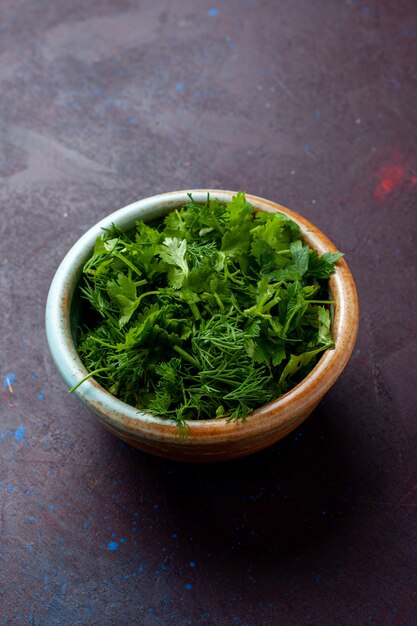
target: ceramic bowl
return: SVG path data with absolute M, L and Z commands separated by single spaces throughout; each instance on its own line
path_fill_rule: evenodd
M 353 278 L 344 259 L 337 262 L 335 271 L 330 280 L 330 290 L 335 303 L 332 327 L 335 349 L 326 351 L 309 375 L 293 389 L 278 399 L 254 411 L 244 421 L 229 422 L 225 419 L 191 421 L 187 439 L 179 438 L 176 425 L 173 421 L 150 415 L 124 403 L 109 393 L 91 377 L 74 392 L 98 417 L 103 425 L 122 440 L 142 450 L 159 456 L 177 460 L 207 462 L 227 460 L 251 454 L 275 443 L 300 425 L 312 412 L 343 371 L 354 347 L 359 319 L 357 296 Z M 222 201 L 229 201 L 236 192 L 204 189 L 172 192 L 144 199 L 123 208 L 106 217 L 84 234 L 69 251 L 60 265 L 51 285 L 46 308 L 46 331 L 51 354 L 66 384 L 71 388 L 88 373 L 78 356 L 73 337 L 78 320 L 79 306 L 77 287 L 85 261 L 91 256 L 97 235 L 114 223 L 125 231 L 131 229 L 139 218 L 145 221 L 165 216 L 170 210 L 187 202 L 190 191 L 197 202 L 205 202 L 208 192 Z M 337 250 L 330 240 L 313 225 L 297 214 L 273 202 L 247 194 L 247 199 L 257 210 L 279 211 L 287 215 L 300 226 L 304 241 L 321 254 L 328 250 Z

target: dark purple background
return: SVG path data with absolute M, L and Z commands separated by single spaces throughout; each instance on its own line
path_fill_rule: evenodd
M 417 622 L 416 296 L 417 102 L 417 6 L 414 0 L 282 0 L 68 1 L 1 0 L 0 7 L 0 250 L 1 322 L 0 345 L 0 624 L 181 626 L 336 625 L 416 626 Z M 358 285 L 361 307 L 361 326 L 357 346 L 343 376 L 306 424 L 278 445 L 249 459 L 216 466 L 186 466 L 152 458 L 129 448 L 106 432 L 76 398 L 69 395 L 49 356 L 42 325 L 48 287 L 60 259 L 80 235 L 103 216 L 128 203 L 155 193 L 193 187 L 241 189 L 279 202 L 313 220 L 345 253 Z

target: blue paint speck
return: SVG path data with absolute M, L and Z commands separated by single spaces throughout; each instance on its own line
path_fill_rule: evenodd
M 185 589 L 190 590 L 192 590 L 192 584 L 190 583 L 186 583 L 185 585 Z
M 8 485 L 7 487 L 7 491 L 12 492 L 14 491 L 14 489 L 13 485 Z
M 38 378 L 39 377 L 35 374 L 33 374 L 32 373 L 31 378 L 32 381 L 36 381 Z
M 194 568 L 196 567 L 196 563 L 194 561 L 190 561 L 189 566 L 191 567 L 189 568 Z
M 108 549 L 111 551 L 116 551 L 118 548 L 119 547 L 117 542 L 116 541 L 112 541 L 108 543 Z
M 88 529 L 89 525 L 88 522 L 84 522 L 83 525 L 83 529 Z
M 125 543 L 126 541 L 126 539 L 122 538 L 118 541 L 120 541 L 120 543 Z
M 316 112 L 314 117 L 315 117 L 316 120 L 319 121 L 321 120 L 321 116 L 320 112 Z
M 213 8 L 208 9 L 207 14 L 210 16 L 217 16 L 218 14 L 218 9 L 213 7 Z
M 45 396 L 45 392 L 43 389 L 38 395 L 38 400 L 40 401 L 44 400 Z
M 20 442 L 24 437 L 26 432 L 24 427 L 23 426 L 20 426 L 16 429 L 15 434 L 15 441 Z
M 7 388 L 15 382 L 15 374 L 11 372 L 8 372 L 4 378 L 3 383 L 4 387 Z
M 304 152 L 309 153 L 310 151 L 310 147 L 308 145 L 304 145 Z
M 184 89 L 184 84 L 180 82 L 178 82 L 177 84 L 176 82 L 175 89 L 178 91 L 183 91 Z
M 51 503 L 50 505 L 49 503 L 49 507 L 50 511 L 54 511 L 55 509 L 55 505 Z

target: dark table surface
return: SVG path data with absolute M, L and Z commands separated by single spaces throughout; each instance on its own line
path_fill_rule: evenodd
M 417 107 L 417 6 L 414 0 L 281 0 L 177 1 L 89 0 L 54 1 L 2 0 L 0 7 L 0 197 L 1 201 L 0 466 L 0 624 L 77 625 L 363 625 L 411 626 L 417 624 L 416 291 Z M 89 226 L 119 207 L 157 192 L 196 187 L 239 189 L 275 200 L 313 220 L 344 252 L 357 282 L 361 306 L 361 328 L 349 367 L 310 419 L 286 440 L 251 458 L 210 467 L 177 464 L 151 457 L 127 447 L 103 429 L 88 410 L 67 392 L 47 350 L 43 326 L 45 299 L 54 271 L 67 250 Z

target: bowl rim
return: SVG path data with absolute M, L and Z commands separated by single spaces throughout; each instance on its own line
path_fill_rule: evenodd
M 330 278 L 329 285 L 334 303 L 334 315 L 332 327 L 335 348 L 325 351 L 311 372 L 295 387 L 277 399 L 253 411 L 245 420 L 229 421 L 225 418 L 202 420 L 188 420 L 188 443 L 198 445 L 199 439 L 209 440 L 213 443 L 228 440 L 239 440 L 261 436 L 266 431 L 289 428 L 292 421 L 297 420 L 302 412 L 315 406 L 338 378 L 348 361 L 355 343 L 359 325 L 359 309 L 356 289 L 353 278 L 344 258 L 336 262 L 335 271 Z M 196 202 L 204 202 L 208 194 L 229 202 L 236 191 L 209 189 L 191 189 L 170 192 L 151 196 L 130 204 L 104 217 L 79 238 L 67 253 L 57 269 L 51 284 L 47 300 L 45 318 L 47 340 L 52 357 L 66 384 L 71 388 L 88 373 L 76 351 L 71 332 L 71 304 L 83 264 L 91 254 L 98 235 L 114 223 L 123 229 L 129 229 L 137 219 L 154 219 L 187 202 L 190 192 Z M 178 442 L 178 426 L 173 420 L 151 415 L 121 401 L 107 391 L 92 377 L 83 383 L 74 393 L 98 415 L 110 429 L 134 437 L 143 437 L 164 444 Z M 256 209 L 271 212 L 278 211 L 288 216 L 300 226 L 303 240 L 322 254 L 327 251 L 337 251 L 336 247 L 319 229 L 303 217 L 275 202 L 246 193 L 246 198 Z

